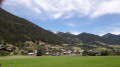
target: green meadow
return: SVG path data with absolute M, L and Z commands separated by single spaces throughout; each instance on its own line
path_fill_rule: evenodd
M 87 57 L 81 56 L 48 56 L 36 57 L 32 57 L 16 56 L 11 56 L 7 57 L 0 57 L 0 63 L 3 65 L 0 67 L 120 67 L 120 56 L 85 56 Z

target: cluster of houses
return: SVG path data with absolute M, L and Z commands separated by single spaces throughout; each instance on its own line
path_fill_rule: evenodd
M 44 56 L 62 56 L 75 55 L 82 55 L 84 51 L 85 50 L 76 50 L 68 49 L 65 47 L 55 46 L 51 46 L 44 44 L 46 47 L 46 48 L 49 47 L 49 50 L 46 51 L 46 53 L 44 53 Z M 28 52 L 28 56 L 36 56 L 37 54 L 37 50 L 34 51 L 29 53 Z M 59 50 L 61 51 L 58 51 Z
M 12 46 L 5 46 L 5 47 L 1 45 L 0 46 L 0 50 L 8 51 L 10 52 L 15 48 Z
M 80 51 L 76 50 L 78 51 L 67 50 L 66 51 L 58 52 L 52 54 L 52 56 L 66 56 L 71 55 L 69 56 L 74 55 L 83 55 L 81 54 L 85 51 L 83 50 Z
M 46 52 L 44 56 L 65 56 L 78 55 L 83 55 L 81 54 L 85 51 L 83 50 L 79 51 L 75 51 L 67 50 L 69 51 L 56 52 L 52 53 L 54 52 L 50 51 Z M 37 51 L 32 52 L 28 53 L 28 56 L 37 56 Z
M 43 54 L 45 55 L 43 56 L 67 56 L 78 55 L 82 55 L 85 50 L 76 50 L 78 49 L 74 50 L 73 49 L 73 48 L 66 46 L 68 47 L 64 46 L 60 47 L 62 46 L 51 46 L 44 43 L 42 44 L 46 46 L 44 47 L 49 49 L 45 51 L 47 52 Z M 1 50 L 4 51 L 8 51 L 12 54 L 14 49 L 16 48 L 13 46 L 5 46 L 5 47 L 1 45 L 0 46 L 0 52 Z M 30 44 L 29 42 L 26 42 L 26 45 L 24 46 L 27 50 L 28 49 L 31 47 L 35 47 L 37 46 L 33 43 Z M 37 49 L 32 52 L 27 53 L 28 56 L 37 56 Z M 93 52 L 99 55 L 100 53 L 101 55 L 101 51 L 97 51 L 89 50 L 87 51 Z M 61 51 L 58 51 L 59 50 Z
M 65 50 L 65 51 L 53 53 L 52 56 L 70 56 L 79 55 L 83 55 L 83 52 L 86 50 L 78 50 L 80 51 L 76 50 L 75 51 L 69 50 Z M 87 51 L 94 53 L 99 56 L 100 54 L 101 56 L 101 51 L 97 51 L 89 50 Z
M 46 45 L 45 43 L 41 45 L 45 45 L 46 48 L 49 47 L 49 50 L 46 51 L 46 54 L 45 52 L 43 56 L 67 56 L 78 55 L 82 55 L 85 50 L 76 50 L 78 49 L 74 50 L 72 50 L 74 49 L 67 46 L 68 47 L 64 46 L 60 47 L 62 46 L 51 46 L 47 44 Z M 28 52 L 28 56 L 36 56 L 37 54 L 37 50 L 34 51 L 29 53 Z M 97 51 L 89 50 L 88 51 L 95 53 L 99 55 L 101 54 L 101 51 Z M 32 46 L 33 47 L 36 45 L 32 44 L 34 45 L 30 45 L 28 42 L 27 45 L 28 48 Z M 61 51 L 56 51 L 59 50 Z
M 0 51 L 7 51 L 11 53 L 12 54 L 13 53 L 13 49 L 15 49 L 15 47 L 13 46 L 4 46 L 0 45 Z

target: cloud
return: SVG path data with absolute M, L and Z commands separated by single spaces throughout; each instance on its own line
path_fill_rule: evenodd
M 107 33 L 110 33 L 118 35 L 120 34 L 120 27 L 103 27 L 102 29 L 100 28 L 96 28 L 96 30 L 95 30 L 96 32 L 97 30 L 99 34 L 97 34 L 101 36 Z M 98 31 L 98 30 L 99 30 L 100 31 Z
M 39 17 L 36 19 L 43 18 L 49 19 L 47 18 L 54 19 L 59 19 L 61 18 L 68 19 L 75 16 L 78 17 L 82 17 L 87 16 L 91 18 L 95 18 L 100 16 L 103 15 L 108 14 L 112 14 L 116 13 L 120 14 L 120 7 L 117 6 L 120 6 L 120 0 L 51 0 L 53 1 L 49 0 L 6 0 L 3 5 L 3 9 L 4 8 L 9 11 L 12 11 L 12 13 L 21 15 L 27 17 L 30 13 L 31 14 L 31 18 L 33 17 L 32 15 L 38 16 Z M 25 13 L 29 13 L 29 14 L 25 14 Z M 13 10 L 10 9 L 15 9 Z M 17 13 L 14 13 L 15 12 Z
M 109 24 L 112 26 L 120 26 L 120 23 L 115 23 L 113 24 Z
M 81 33 L 82 32 L 75 31 L 71 31 L 72 34 L 77 35 Z
M 120 14 L 120 7 L 117 6 L 120 6 L 120 0 L 111 0 L 109 1 L 103 2 L 99 4 L 90 16 L 91 17 L 93 18 L 98 17 L 105 14 L 112 14 L 116 13 Z
M 68 26 L 75 27 L 73 26 L 77 26 L 76 25 L 72 23 L 68 23 Z
M 52 16 L 53 19 L 57 19 L 61 17 L 62 15 L 62 13 L 57 13 Z
M 110 27 L 112 28 L 108 28 L 110 32 L 110 33 L 118 35 L 119 33 L 120 35 L 120 27 Z
M 38 13 L 36 14 L 41 14 L 42 13 L 41 10 L 37 9 L 39 8 L 34 8 L 34 11 Z

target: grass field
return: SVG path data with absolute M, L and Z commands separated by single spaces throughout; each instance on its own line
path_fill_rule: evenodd
M 94 56 L 89 57 L 77 56 L 67 57 L 63 56 L 57 57 L 53 56 L 55 57 L 48 56 L 50 57 L 32 57 L 16 56 L 11 56 L 7 57 L 0 57 L 0 63 L 3 65 L 0 67 L 10 67 L 11 64 L 11 67 L 120 67 L 120 57 L 118 56 L 109 56 L 105 57 L 101 56 L 97 56 L 93 57 Z

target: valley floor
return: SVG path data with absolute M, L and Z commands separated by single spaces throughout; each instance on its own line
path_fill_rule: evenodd
M 120 67 L 120 56 L 85 56 L 87 57 L 83 56 L 47 56 L 35 57 L 19 56 L 8 56 L 6 57 L 0 57 L 0 61 L 1 67 L 11 67 L 9 66 L 14 67 Z

